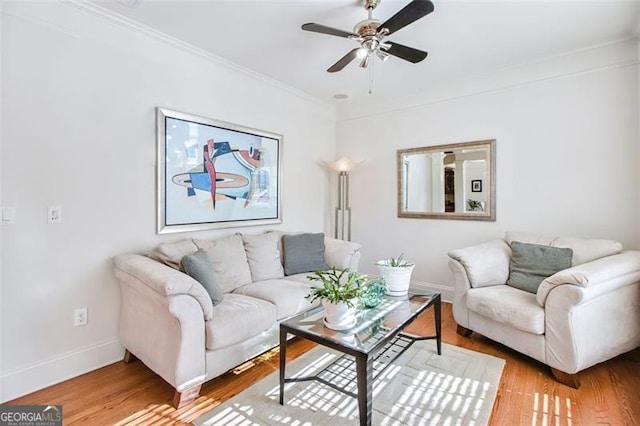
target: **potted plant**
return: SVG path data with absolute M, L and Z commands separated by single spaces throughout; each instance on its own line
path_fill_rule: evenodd
M 364 289 L 363 283 L 366 281 L 367 277 L 347 268 L 343 270 L 338 270 L 334 267 L 327 271 L 317 270 L 314 274 L 307 277 L 309 280 L 320 282 L 322 286 L 316 286 L 312 287 L 309 294 L 305 298 L 311 302 L 320 299 L 325 310 L 325 316 L 324 321 L 326 326 L 332 329 L 339 330 L 345 330 L 355 325 L 356 319 L 355 314 L 358 300 Z
M 403 253 L 397 258 L 391 258 L 378 261 L 375 263 L 378 268 L 380 273 L 387 285 L 387 294 L 393 296 L 402 296 L 407 294 L 410 284 L 411 275 L 415 264 L 412 262 L 403 260 Z

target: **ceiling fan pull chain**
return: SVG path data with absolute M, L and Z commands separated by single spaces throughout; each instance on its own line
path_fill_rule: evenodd
M 368 93 L 371 94 L 372 94 L 374 82 L 374 74 L 375 60 L 371 60 L 370 62 L 369 73 L 369 86 Z

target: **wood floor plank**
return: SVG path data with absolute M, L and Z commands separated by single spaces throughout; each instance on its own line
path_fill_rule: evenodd
M 475 333 L 468 337 L 458 336 L 450 304 L 443 303 L 442 318 L 443 342 L 505 359 L 506 363 L 491 417 L 491 425 L 556 425 L 589 426 L 599 424 L 628 426 L 640 424 L 640 363 L 627 356 L 620 356 L 579 373 L 582 386 L 577 391 L 554 380 L 548 367 L 509 348 Z M 119 362 L 9 402 L 9 404 L 63 404 L 64 425 L 185 425 L 278 369 L 277 350 L 255 360 L 252 368 L 236 373 L 230 372 L 203 385 L 201 395 L 190 405 L 177 410 L 172 407 L 173 389 L 139 361 L 129 363 Z M 434 333 L 433 313 L 427 312 L 407 329 L 411 333 L 428 335 Z M 315 344 L 296 338 L 288 345 L 287 358 L 293 359 L 313 348 Z

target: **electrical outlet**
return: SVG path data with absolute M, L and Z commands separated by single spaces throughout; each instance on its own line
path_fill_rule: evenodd
M 74 326 L 79 326 L 86 325 L 88 322 L 88 312 L 86 307 L 82 307 L 84 308 L 79 308 L 74 311 Z
M 57 224 L 62 223 L 62 211 L 60 206 L 49 206 L 48 209 L 48 223 L 51 224 Z

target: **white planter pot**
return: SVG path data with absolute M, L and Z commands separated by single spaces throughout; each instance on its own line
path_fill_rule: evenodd
M 323 300 L 321 301 L 325 311 L 325 325 L 331 329 L 340 330 L 344 330 L 353 327 L 356 321 L 356 311 L 355 302 L 353 307 L 349 307 L 346 303 L 340 302 L 336 304 Z
M 377 265 L 381 276 L 384 278 L 387 286 L 387 294 L 391 296 L 402 296 L 407 294 L 410 285 L 412 272 L 415 265 L 399 267 L 388 266 L 379 262 L 375 264 Z

